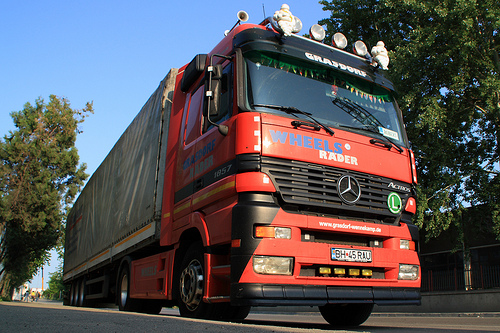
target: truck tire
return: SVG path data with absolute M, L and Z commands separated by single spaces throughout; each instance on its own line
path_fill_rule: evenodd
M 69 302 L 68 302 L 70 306 L 75 306 L 76 302 L 76 297 L 77 281 L 72 281 L 71 284 L 69 294 Z
M 251 309 L 251 306 L 233 306 L 228 303 L 219 303 L 213 305 L 217 308 L 214 311 L 212 318 L 213 319 L 225 321 L 240 322 L 244 320 L 248 315 Z
M 78 282 L 78 287 L 76 293 L 77 291 L 76 303 L 75 305 L 79 307 L 83 307 L 85 303 L 85 281 L 86 283 L 85 278 L 81 278 Z
M 136 303 L 137 311 L 138 313 L 152 314 L 156 315 L 160 313 L 163 307 L 161 301 L 148 299 L 144 299 L 140 300 L 136 300 L 137 304 Z
M 214 308 L 213 305 L 203 302 L 203 298 L 205 285 L 204 250 L 202 243 L 193 243 L 188 249 L 182 261 L 178 275 L 177 288 L 177 292 L 179 304 L 179 311 L 182 317 L 197 318 L 210 318 L 211 313 Z
M 337 327 L 350 327 L 359 326 L 367 320 L 371 313 L 374 305 L 371 303 L 363 303 L 359 304 L 328 304 L 324 306 L 319 306 L 320 313 L 327 322 L 331 325 Z
M 117 286 L 118 305 L 120 311 L 135 311 L 134 305 L 134 301 L 130 297 L 130 272 L 128 264 L 123 264 L 120 270 Z

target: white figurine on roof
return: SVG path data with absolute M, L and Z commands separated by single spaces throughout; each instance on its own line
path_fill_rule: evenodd
M 294 17 L 290 11 L 290 7 L 286 4 L 283 4 L 280 10 L 275 12 L 273 17 L 274 19 L 282 30 L 285 36 L 289 36 L 292 34 L 294 27 L 295 23 L 294 21 Z
M 375 45 L 377 46 L 372 47 L 371 53 L 372 55 L 372 66 L 377 66 L 377 63 L 383 70 L 387 70 L 388 68 L 389 61 L 388 52 L 385 46 L 384 42 L 380 41 Z

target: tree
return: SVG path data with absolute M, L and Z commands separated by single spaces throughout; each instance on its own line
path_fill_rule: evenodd
M 29 103 L 25 104 L 24 109 L 11 114 L 16 128 L 0 140 L 0 297 L 9 298 L 15 288 L 31 278 L 48 259 L 49 250 L 61 242 L 64 231 L 63 221 L 68 206 L 74 199 L 87 176 L 85 172 L 86 164 L 79 165 L 79 156 L 75 146 L 76 137 L 80 130 L 78 126 L 88 114 L 93 112 L 92 103 L 87 103 L 85 108 L 81 110 L 72 109 L 68 100 L 51 95 L 47 105 L 42 98 L 37 99 L 34 106 Z
M 338 0 L 336 1 L 319 1 L 332 16 L 319 22 L 327 27 L 327 39 L 337 32 L 343 32 L 351 42 L 361 38 L 369 47 L 375 45 L 378 40 L 384 40 L 390 53 L 391 61 L 389 74 L 399 93 L 399 101 L 416 157 L 419 174 L 417 224 L 425 229 L 427 237 L 436 237 L 453 223 L 462 230 L 461 241 L 464 237 L 461 216 L 465 206 L 480 207 L 487 210 L 492 217 L 493 226 L 489 226 L 500 240 L 500 180 L 499 176 L 500 106 L 500 8 L 495 0 L 418 0 Z M 482 224 L 484 220 L 478 219 L 469 223 Z
M 61 298 L 61 295 L 65 293 L 66 289 L 66 287 L 63 282 L 63 268 L 61 264 L 56 271 L 50 274 L 50 278 L 48 284 L 48 289 L 45 290 L 43 294 L 44 298 L 48 299 L 52 299 L 56 300 Z

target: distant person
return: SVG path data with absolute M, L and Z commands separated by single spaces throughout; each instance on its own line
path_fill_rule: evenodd
M 40 297 L 40 294 L 37 290 L 35 297 L 35 302 L 37 302 Z
M 29 302 L 29 297 L 30 295 L 28 290 L 26 290 L 24 297 L 24 301 L 27 302 Z

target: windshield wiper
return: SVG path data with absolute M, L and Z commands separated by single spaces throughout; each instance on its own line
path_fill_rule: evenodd
M 342 100 L 338 98 L 333 98 L 332 103 L 350 115 L 364 126 L 360 127 L 350 126 L 344 125 L 340 125 L 340 127 L 355 129 L 366 131 L 378 134 L 384 140 L 372 139 L 371 138 L 370 143 L 375 144 L 381 144 L 390 150 L 393 146 L 399 153 L 403 153 L 403 149 L 395 142 L 378 131 L 377 126 L 383 127 L 382 123 L 376 118 L 367 110 L 361 106 L 354 103 L 350 101 Z M 370 122 L 370 124 L 366 124 L 366 122 Z
M 290 106 L 284 106 L 265 104 L 254 104 L 253 107 L 263 107 L 272 109 L 284 112 L 288 114 L 297 115 L 295 114 L 300 114 L 305 116 L 312 120 L 315 123 L 320 126 L 328 133 L 332 136 L 334 135 L 334 131 L 327 126 L 323 124 L 313 117 L 312 114 Z
M 364 131 L 377 134 L 379 136 L 384 139 L 376 139 L 374 138 L 370 140 L 370 143 L 375 144 L 381 144 L 385 147 L 389 149 L 389 150 L 394 147 L 401 154 L 404 150 L 394 141 L 392 139 L 385 136 L 381 133 L 378 130 L 374 125 L 364 125 L 361 127 L 352 126 L 344 125 L 340 125 L 339 127 L 358 130 Z
M 341 109 L 362 124 L 369 126 L 381 126 L 383 127 L 382 123 L 367 110 L 363 107 L 351 101 L 347 100 L 340 99 L 336 97 L 331 99 L 332 103 Z

